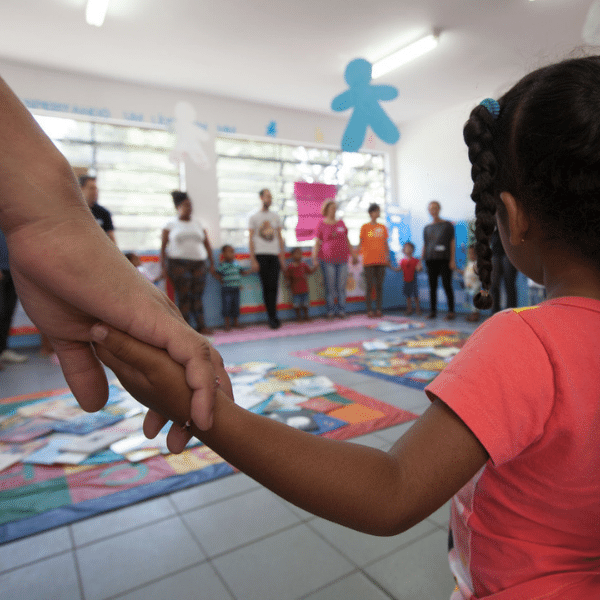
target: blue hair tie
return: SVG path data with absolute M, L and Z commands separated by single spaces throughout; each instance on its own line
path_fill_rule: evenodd
M 480 102 L 480 105 L 486 108 L 486 110 L 493 116 L 494 120 L 498 118 L 500 111 L 500 106 L 497 100 L 490 98 L 486 98 Z

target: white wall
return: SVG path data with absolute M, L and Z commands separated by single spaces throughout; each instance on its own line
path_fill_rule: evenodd
M 172 120 L 175 104 L 179 101 L 189 102 L 196 110 L 198 122 L 206 126 L 210 139 L 205 145 L 210 162 L 209 170 L 202 170 L 193 164 L 186 163 L 187 187 L 199 215 L 207 226 L 214 247 L 220 245 L 217 185 L 215 166 L 214 139 L 219 131 L 230 131 L 238 134 L 264 137 L 270 122 L 275 121 L 277 125 L 277 139 L 313 143 L 317 141 L 339 147 L 349 114 L 342 117 L 326 113 L 330 108 L 325 106 L 323 114 L 278 107 L 208 95 L 190 91 L 160 88 L 52 70 L 0 60 L 0 74 L 29 108 L 71 113 L 88 114 L 122 120 L 167 124 Z M 394 173 L 396 165 L 395 147 L 387 145 L 376 139 L 365 144 L 366 149 L 384 150 L 390 153 L 390 163 L 392 167 L 392 187 L 396 189 Z M 259 205 L 257 194 L 257 210 Z
M 428 203 L 434 199 L 442 204 L 442 217 L 453 221 L 466 220 L 473 217 L 474 204 L 470 198 L 472 187 L 467 149 L 462 136 L 463 127 L 471 110 L 482 98 L 478 98 L 470 102 L 447 109 L 425 119 L 409 123 L 402 128 L 402 136 L 398 146 L 397 158 L 398 162 L 398 199 L 401 207 L 411 212 L 412 235 L 415 242 L 420 246 L 422 229 L 430 220 L 427 210 Z

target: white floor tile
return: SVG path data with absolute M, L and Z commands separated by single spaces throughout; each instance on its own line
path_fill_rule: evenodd
M 435 512 L 430 515 L 428 519 L 443 527 L 447 528 L 449 524 L 450 516 L 450 508 L 451 502 L 449 501 L 441 507 Z
M 389 600 L 389 596 L 386 594 L 361 573 L 355 573 L 337 582 L 303 598 L 302 600 Z
M 266 489 L 261 488 L 242 495 L 231 498 L 210 506 L 186 513 L 182 517 L 202 545 L 208 556 L 214 556 L 269 535 L 289 526 L 299 523 L 299 518 Z
M 261 487 L 258 483 L 243 473 L 236 473 L 216 480 L 201 484 L 197 486 L 171 494 L 170 498 L 180 512 L 184 512 L 210 504 L 217 501 L 243 493 L 247 491 Z
M 132 505 L 75 523 L 71 526 L 76 547 L 131 530 L 144 525 L 174 516 L 176 512 L 167 497 L 161 497 L 156 499 Z
M 325 542 L 303 524 L 288 531 L 274 535 L 215 559 L 214 565 L 224 578 L 236 597 L 242 600 L 294 600 L 320 588 L 353 571 L 353 566 Z
M 454 581 L 449 570 L 447 554 L 447 535 L 438 529 L 437 531 L 386 558 L 379 561 L 365 569 L 366 573 L 376 581 L 394 597 L 400 600 L 448 600 L 454 588 Z
M 59 600 L 80 600 L 81 596 L 77 578 L 75 564 L 72 553 L 71 552 L 47 559 L 35 564 L 16 569 L 2 575 L 0 583 L 0 597 L 4 600 L 40 600 L 44 599 Z
M 362 567 L 380 558 L 390 554 L 420 537 L 435 531 L 435 525 L 426 521 L 423 521 L 405 532 L 396 536 L 388 537 L 374 536 L 358 532 L 323 519 L 318 518 L 311 522 L 309 526 L 325 538 L 343 554 L 358 566 Z
M 134 591 L 118 597 L 119 600 L 152 600 L 179 599 L 192 600 L 196 599 L 215 600 L 234 600 L 210 565 L 204 562 L 203 564 L 186 570 Z
M 170 518 L 159 523 L 150 525 L 80 548 L 76 550 L 86 600 L 102 600 L 173 573 L 204 560 L 205 556 L 179 518 Z
M 62 553 L 72 548 L 71 538 L 67 527 L 63 527 L 52 530 L 33 536 L 7 543 L 0 546 L 0 572 L 20 566 L 54 555 Z

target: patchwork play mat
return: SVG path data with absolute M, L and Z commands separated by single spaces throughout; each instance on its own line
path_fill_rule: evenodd
M 264 323 L 245 325 L 243 329 L 233 329 L 229 331 L 218 330 L 208 337 L 213 344 L 217 346 L 225 344 L 237 343 L 257 340 L 323 333 L 354 328 L 369 328 L 387 332 L 394 331 L 407 331 L 413 329 L 420 329 L 425 327 L 425 323 L 404 317 L 389 316 L 379 319 L 372 319 L 363 314 L 351 314 L 347 318 L 329 320 L 322 318 L 316 318 L 308 322 L 284 321 L 279 329 L 273 330 L 268 328 Z
M 69 391 L 61 390 L 0 400 L 0 544 L 144 500 L 232 474 L 236 470 L 199 441 L 179 455 L 170 454 L 166 447 L 166 429 L 153 440 L 146 440 L 141 432 L 143 409 L 127 392 L 111 384 L 109 402 L 102 411 L 91 414 L 82 411 Z M 408 421 L 417 416 L 333 383 L 325 377 L 314 376 L 312 372 L 265 363 L 255 362 L 228 366 L 237 403 L 250 410 L 312 433 L 338 439 L 347 439 Z
M 341 345 L 317 348 L 293 353 L 294 355 L 310 360 L 334 366 L 350 371 L 359 372 L 418 389 L 424 389 L 445 367 L 452 358 L 462 347 L 470 334 L 452 330 L 438 330 L 418 334 L 410 337 L 395 335 Z

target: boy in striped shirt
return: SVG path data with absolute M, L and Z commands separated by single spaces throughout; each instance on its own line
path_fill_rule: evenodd
M 222 259 L 216 270 L 216 276 L 222 285 L 221 291 L 222 303 L 222 315 L 224 318 L 225 330 L 230 330 L 232 325 L 237 328 L 239 325 L 238 320 L 240 312 L 240 298 L 241 276 L 251 273 L 250 269 L 244 270 L 240 264 L 235 260 L 235 249 L 230 245 L 227 244 L 222 247 Z

